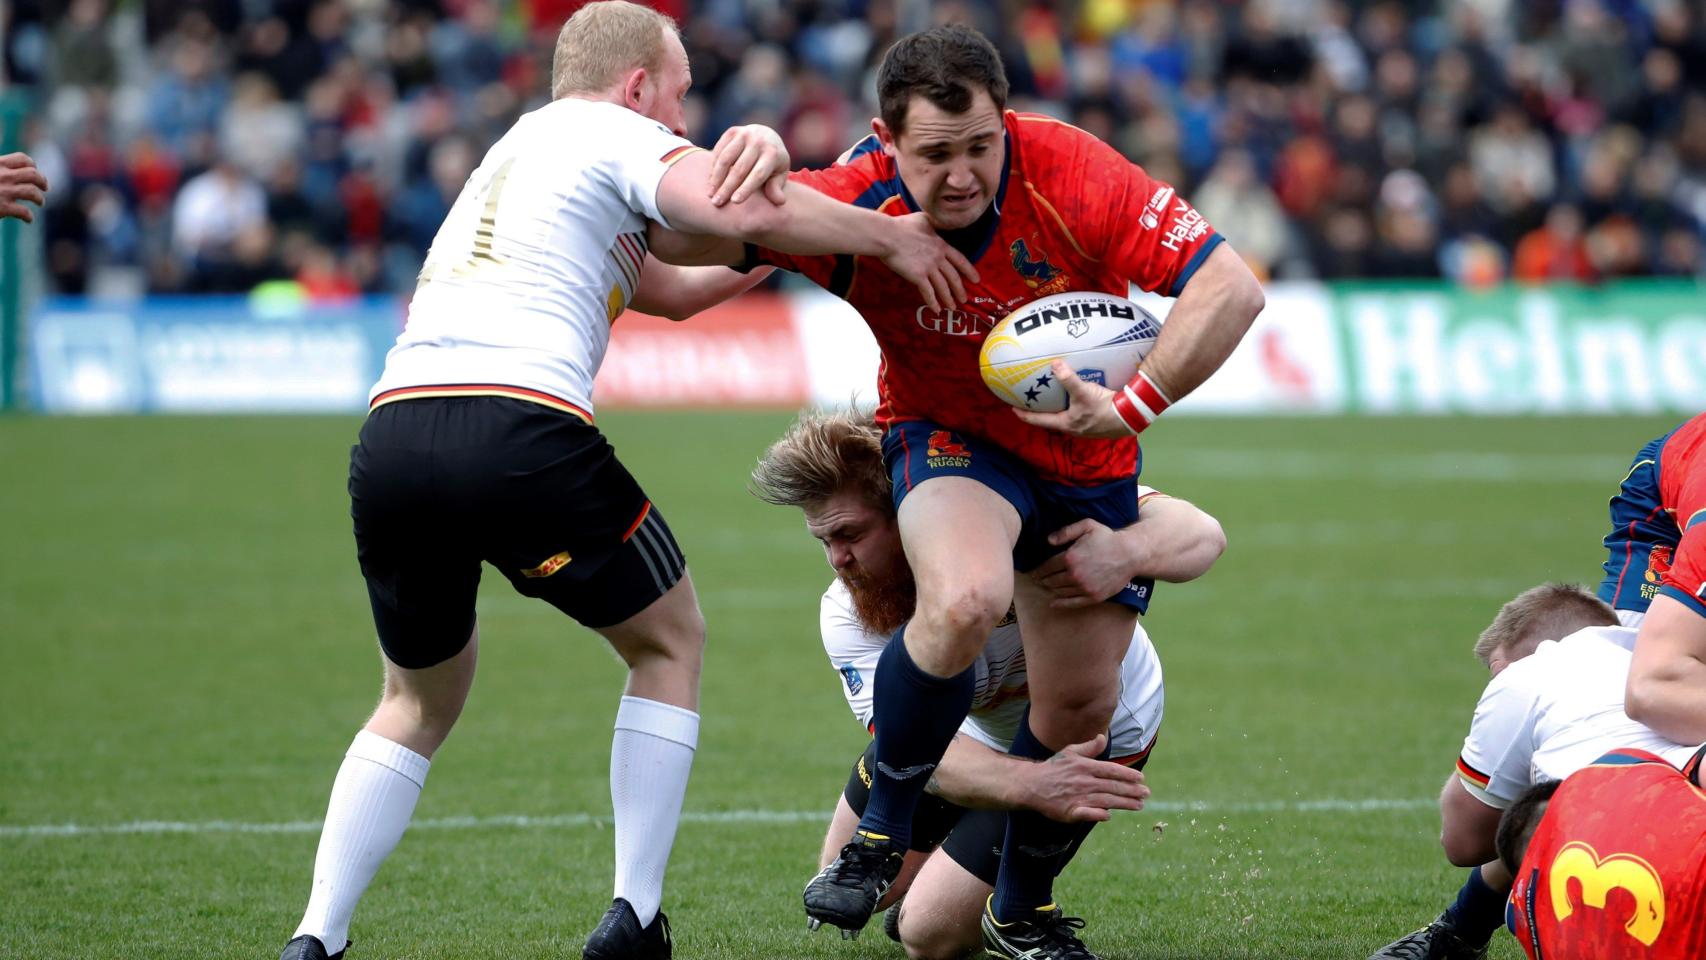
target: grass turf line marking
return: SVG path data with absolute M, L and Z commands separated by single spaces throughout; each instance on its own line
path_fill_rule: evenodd
M 207 821 L 138 821 L 114 824 L 50 824 L 0 825 L 0 837 L 67 837 L 82 836 L 235 833 L 256 834 L 293 834 L 316 833 L 322 828 L 322 820 L 263 822 L 211 820 Z M 1438 801 L 1432 798 L 1392 799 L 1367 798 L 1358 800 L 1340 799 L 1222 803 L 1203 801 L 1156 801 L 1145 804 L 1145 813 L 1255 814 L 1270 813 L 1365 813 L 1432 809 Z M 610 816 L 583 813 L 541 816 L 516 815 L 443 817 L 413 820 L 410 830 L 431 830 L 608 827 L 613 823 Z M 740 825 L 827 824 L 829 811 L 755 810 L 684 812 L 680 820 L 685 824 Z

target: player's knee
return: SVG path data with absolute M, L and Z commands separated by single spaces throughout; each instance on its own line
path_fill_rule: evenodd
M 968 930 L 944 928 L 940 925 L 921 922 L 909 922 L 907 915 L 903 912 L 901 926 L 902 945 L 908 956 L 914 960 L 962 960 L 976 955 L 982 948 L 981 936 L 974 929 Z
M 972 582 L 956 584 L 929 597 L 920 597 L 918 615 L 940 633 L 969 645 L 975 650 L 980 649 L 990 633 L 1007 613 L 1011 603 L 1010 589 L 1004 593 L 997 585 Z

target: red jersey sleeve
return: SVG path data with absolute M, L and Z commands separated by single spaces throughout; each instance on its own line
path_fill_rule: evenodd
M 1702 616 L 1706 616 L 1706 414 L 1700 414 L 1679 428 L 1666 442 L 1660 456 L 1659 475 L 1661 502 L 1673 515 L 1681 536 L 1660 590 L 1661 594 L 1680 601 Z
M 1113 148 L 1079 128 L 1041 116 L 1019 114 L 1028 182 L 1044 209 L 1054 214 L 1068 233 L 1076 235 L 1086 255 L 1106 263 L 1140 288 L 1167 296 L 1177 296 L 1208 255 L 1223 240 L 1199 213 L 1169 185 L 1152 177 Z

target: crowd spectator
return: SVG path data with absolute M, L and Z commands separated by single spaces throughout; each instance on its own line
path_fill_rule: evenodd
M 1075 121 L 1192 197 L 1253 267 L 1274 278 L 1441 277 L 1460 283 L 1595 281 L 1642 275 L 1700 278 L 1706 264 L 1706 5 L 1694 0 L 1372 0 L 700 0 L 657 0 L 659 8 L 680 19 L 696 82 L 687 109 L 693 139 L 712 143 L 726 126 L 757 121 L 777 127 L 800 165 L 828 163 L 870 129 L 875 64 L 895 37 L 945 19 L 963 19 L 993 36 L 1008 62 L 1013 106 Z M 554 34 L 582 0 L 151 0 L 141 2 L 9 3 L 3 62 L 7 80 L 33 92 L 36 118 L 25 146 L 56 185 L 44 213 L 48 276 L 60 291 L 102 290 L 115 275 L 149 291 L 237 290 L 268 279 L 295 279 L 315 297 L 408 291 L 439 221 L 485 146 L 521 113 L 544 102 Z

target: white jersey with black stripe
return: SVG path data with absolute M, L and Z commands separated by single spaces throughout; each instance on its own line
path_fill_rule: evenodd
M 399 389 L 447 385 L 500 385 L 540 392 L 591 414 L 593 381 L 608 346 L 611 323 L 634 297 L 647 251 L 647 220 L 667 225 L 656 204 L 657 186 L 671 163 L 696 148 L 647 117 L 609 102 L 560 99 L 523 116 L 489 151 L 468 180 L 438 232 L 421 271 L 404 330 L 391 351 L 371 398 Z

